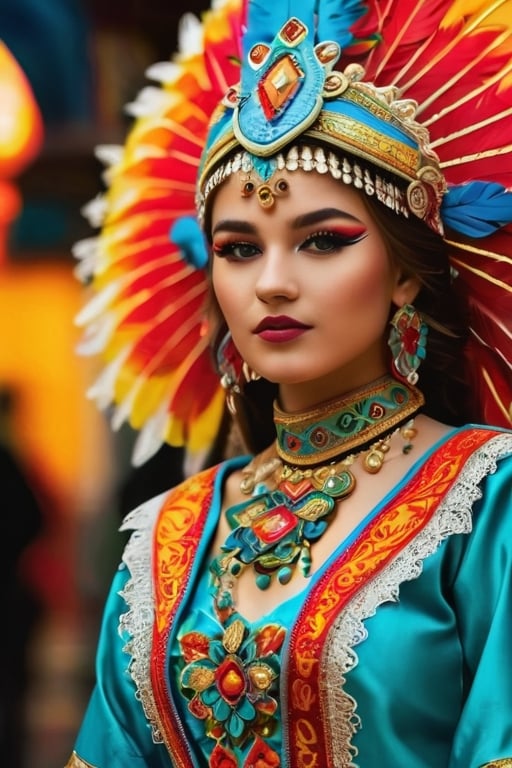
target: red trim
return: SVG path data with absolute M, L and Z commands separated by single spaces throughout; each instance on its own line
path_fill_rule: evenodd
M 153 548 L 154 622 L 150 668 L 151 682 L 162 735 L 177 768 L 191 768 L 192 764 L 186 741 L 182 737 L 182 730 L 170 701 L 168 685 L 167 649 L 172 618 L 181 602 L 186 591 L 192 565 L 197 552 L 197 542 L 201 539 L 211 502 L 215 478 L 218 466 L 204 471 L 181 484 L 169 493 L 160 512 L 154 535 Z
M 291 637 L 288 679 L 292 682 L 288 693 L 290 735 L 289 740 L 289 765 L 294 768 L 329 767 L 332 763 L 329 745 L 322 727 L 324 720 L 320 698 L 318 694 L 321 653 L 334 620 L 360 589 L 385 568 L 424 527 L 432 517 L 468 459 L 475 450 L 495 435 L 496 431 L 478 428 L 456 433 L 443 444 L 442 450 L 434 453 L 394 498 L 373 518 L 355 541 L 333 564 L 311 591 L 294 626 Z

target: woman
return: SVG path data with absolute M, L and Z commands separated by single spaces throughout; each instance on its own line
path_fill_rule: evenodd
M 468 320 L 450 266 L 447 227 L 469 238 L 478 227 L 489 234 L 512 221 L 507 188 L 493 186 L 492 217 L 486 212 L 487 185 L 474 187 L 468 219 L 466 195 L 447 185 L 438 160 L 408 104 L 397 99 L 395 90 L 363 80 L 359 66 L 336 70 L 340 48 L 310 33 L 321 28 L 322 6 L 304 8 L 306 19 L 273 16 L 275 36 L 262 46 L 261 8 L 249 5 L 246 69 L 242 69 L 240 95 L 230 90 L 214 117 L 200 166 L 197 193 L 198 220 L 207 238 L 212 295 L 209 317 L 211 343 L 244 454 L 217 463 L 131 512 L 122 527 L 133 531 L 107 602 L 98 650 L 97 683 L 68 766 L 319 766 L 488 768 L 512 766 L 512 690 L 509 631 L 512 606 L 512 520 L 509 509 L 512 468 L 512 433 L 503 427 L 466 424 L 474 405 L 464 361 L 468 346 Z M 189 219 L 171 232 L 187 257 L 201 267 L 203 256 L 193 223 Z

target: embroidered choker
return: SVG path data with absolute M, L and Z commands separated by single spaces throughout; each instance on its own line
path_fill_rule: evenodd
M 280 583 L 287 583 L 298 565 L 304 576 L 308 576 L 311 569 L 310 545 L 322 536 L 337 502 L 351 494 L 357 484 L 350 467 L 360 455 L 365 471 L 374 474 L 382 467 L 393 434 L 400 432 L 404 442 L 403 452 L 407 453 L 412 447 L 411 441 L 416 433 L 412 418 L 424 404 L 423 394 L 415 388 L 387 376 L 352 394 L 325 403 L 306 413 L 286 414 L 276 403 L 273 408 L 277 437 L 275 445 L 253 460 L 244 471 L 241 486 L 242 493 L 251 494 L 249 499 L 228 509 L 226 515 L 232 530 L 211 566 L 217 610 L 222 614 L 233 609 L 232 580 L 250 564 L 255 571 L 257 586 L 266 590 L 275 574 Z
M 290 414 L 283 412 L 278 404 L 274 403 L 274 419 L 277 436 L 277 454 L 285 462 L 299 466 L 310 466 L 324 463 L 355 451 L 360 451 L 377 439 L 391 433 L 394 428 L 415 414 L 424 403 L 423 395 L 418 389 L 404 384 L 389 376 L 385 376 L 363 389 L 325 403 L 306 413 Z

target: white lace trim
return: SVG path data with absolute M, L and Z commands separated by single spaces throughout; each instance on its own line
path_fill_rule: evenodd
M 376 613 L 378 607 L 385 602 L 398 600 L 399 589 L 401 582 L 413 580 L 421 574 L 424 560 L 433 553 L 449 535 L 459 533 L 469 533 L 472 528 L 471 506 L 483 495 L 478 485 L 485 476 L 496 471 L 498 458 L 512 452 L 512 435 L 506 433 L 493 438 L 477 450 L 468 460 L 455 485 L 446 496 L 433 518 L 388 567 L 375 579 L 362 588 L 344 611 L 339 615 L 332 629 L 323 654 L 320 685 L 323 690 L 332 737 L 331 756 L 333 768 L 358 768 L 358 763 L 352 762 L 358 751 L 351 743 L 352 737 L 362 724 L 356 711 L 357 705 L 353 698 L 343 691 L 347 673 L 357 665 L 359 659 L 353 647 L 367 638 L 367 631 L 362 622 Z
M 130 636 L 123 649 L 131 657 L 129 671 L 136 686 L 136 697 L 141 703 L 152 730 L 153 741 L 160 744 L 164 741 L 161 730 L 159 717 L 151 685 L 150 664 L 152 637 L 152 630 L 154 622 L 154 596 L 152 582 L 152 548 L 154 526 L 167 493 L 167 491 L 134 509 L 124 520 L 120 530 L 133 530 L 123 554 L 123 560 L 130 572 L 131 577 L 120 593 L 127 603 L 128 611 L 120 616 L 119 631 L 122 636 Z

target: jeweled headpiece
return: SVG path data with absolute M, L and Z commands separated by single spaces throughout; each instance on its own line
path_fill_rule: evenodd
M 329 173 L 370 193 L 401 215 L 415 215 L 444 237 L 459 284 L 466 292 L 472 314 L 473 354 L 483 421 L 511 425 L 511 276 L 512 228 L 512 0 L 483 1 L 448 0 L 444 2 L 389 0 L 384 10 L 379 0 L 297 0 L 292 4 L 278 0 L 217 0 L 201 22 L 188 15 L 181 29 L 180 54 L 171 62 L 154 66 L 148 73 L 159 85 L 144 89 L 130 109 L 136 119 L 123 147 L 102 147 L 97 153 L 105 161 L 107 190 L 85 210 L 100 234 L 75 246 L 79 277 L 90 279 L 96 294 L 77 319 L 86 328 L 82 352 L 101 355 L 109 363 L 90 393 L 103 408 L 113 406 L 114 428 L 128 420 L 140 433 L 133 462 L 141 463 L 165 441 L 197 450 L 211 443 L 220 422 L 224 397 L 212 368 L 203 319 L 207 290 L 205 241 L 198 225 L 213 190 L 231 173 L 243 167 L 269 181 L 279 166 Z
M 441 234 L 443 229 L 439 211 L 447 187 L 439 166 L 439 159 L 428 143 L 428 131 L 415 120 L 417 105 L 413 100 L 400 99 L 396 86 L 378 87 L 363 80 L 364 68 L 353 62 L 342 71 L 334 69 L 342 51 L 336 41 L 314 42 L 307 27 L 300 19 L 293 17 L 285 22 L 270 45 L 255 43 L 247 55 L 248 66 L 243 71 L 241 84 L 229 90 L 213 119 L 200 170 L 197 200 L 200 221 L 209 196 L 219 183 L 239 166 L 238 162 L 221 162 L 234 148 L 242 147 L 245 151 L 240 163 L 247 170 L 256 170 L 264 182 L 280 167 L 319 170 L 359 186 L 389 207 L 406 215 L 412 212 Z M 306 144 L 306 154 L 290 144 L 296 140 Z M 314 144 L 331 150 L 327 155 Z M 402 183 L 402 188 L 392 181 L 397 177 Z

